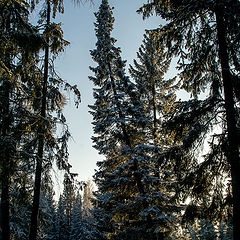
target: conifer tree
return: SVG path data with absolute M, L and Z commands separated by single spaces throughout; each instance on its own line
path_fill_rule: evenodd
M 39 221 L 39 232 L 38 234 L 39 238 L 44 239 L 52 239 L 49 237 L 55 235 L 52 233 L 56 233 L 56 210 L 55 203 L 53 198 L 54 194 L 52 187 L 52 186 L 45 189 L 42 188 L 40 199 L 40 205 L 39 210 L 40 208 Z M 49 182 L 48 185 L 50 185 Z
M 22 161 L 22 158 L 18 166 L 18 170 L 15 171 L 12 177 L 12 181 L 10 187 L 10 203 L 11 201 L 10 210 L 10 217 L 11 235 L 11 239 L 22 240 L 26 240 L 28 239 L 30 223 L 31 210 L 30 205 L 31 207 L 32 185 L 32 179 L 33 167 L 30 167 L 27 161 Z
M 142 45 L 141 45 L 137 54 L 137 60 L 134 60 L 134 66 L 130 66 L 130 73 L 136 83 L 136 87 L 138 88 L 140 100 L 144 103 L 144 111 L 149 120 L 148 130 L 145 135 L 143 143 L 154 146 L 148 154 L 152 158 L 157 160 L 152 163 L 154 168 L 156 169 L 155 174 L 158 178 L 158 182 L 155 182 L 153 189 L 157 192 L 163 194 L 167 197 L 166 202 L 162 201 L 158 202 L 158 207 L 162 208 L 166 203 L 175 205 L 174 191 L 175 193 L 175 178 L 173 172 L 173 167 L 171 163 L 167 164 L 159 159 L 159 156 L 175 142 L 171 135 L 166 132 L 161 131 L 163 122 L 170 118 L 174 111 L 176 103 L 176 91 L 179 87 L 176 83 L 176 78 L 166 80 L 165 75 L 169 69 L 170 61 L 163 45 L 159 45 L 159 43 L 148 30 L 146 31 Z M 178 219 L 175 223 L 179 222 L 181 215 L 178 207 L 172 207 L 171 212 Z M 174 229 L 168 229 L 164 235 L 165 238 L 171 238 L 171 234 L 176 230 Z
M 65 211 L 63 196 L 61 195 L 60 195 L 58 203 L 57 212 L 57 223 L 56 221 L 57 227 L 57 238 L 55 239 L 61 240 L 59 239 L 63 239 L 65 240 L 67 237 L 68 231 L 69 229 L 67 227 L 67 219 Z
M 75 192 L 73 180 L 72 175 L 65 174 L 64 179 L 64 187 L 62 197 L 64 209 L 65 214 L 66 218 L 66 226 L 67 230 L 65 238 L 62 238 L 68 240 L 70 239 L 71 227 L 73 212 L 73 205 L 75 201 Z
M 191 196 L 192 200 L 186 211 L 188 217 L 207 215 L 211 218 L 223 218 L 225 213 L 230 211 L 225 208 L 233 205 L 233 239 L 239 239 L 240 233 L 238 226 L 240 211 L 238 204 L 240 197 L 239 159 L 238 136 L 238 112 L 239 94 L 237 89 L 239 74 L 239 42 L 236 37 L 239 33 L 239 1 L 228 1 L 221 0 L 209 1 L 186 1 L 150 1 L 139 10 L 146 18 L 154 12 L 169 22 L 154 32 L 160 43 L 167 48 L 170 57 L 178 57 L 179 76 L 182 81 L 182 88 L 192 93 L 195 99 L 181 103 L 171 121 L 167 122 L 165 126 L 176 134 L 176 138 L 182 141 L 182 147 L 171 148 L 162 158 L 175 159 L 176 167 L 179 173 L 179 181 L 183 187 L 178 196 Z M 220 126 L 221 132 L 212 134 L 209 142 L 210 150 L 201 163 L 194 152 L 195 146 L 204 142 L 207 136 L 211 135 L 214 126 Z M 199 94 L 208 87 L 210 88 L 209 96 L 203 100 L 196 100 Z M 227 178 L 231 178 L 231 186 L 225 184 Z
M 21 208 L 29 204 L 29 202 L 22 203 L 18 197 L 24 197 L 23 192 L 26 186 L 24 182 L 30 180 L 34 171 L 36 173 L 32 213 L 31 230 L 30 236 L 31 240 L 36 237 L 37 228 L 38 212 L 40 197 L 41 175 L 49 169 L 52 165 L 53 160 L 56 160 L 58 167 L 68 171 L 69 167 L 67 161 L 68 155 L 66 143 L 70 135 L 66 124 L 66 120 L 62 113 L 65 102 L 64 95 L 58 89 L 72 90 L 77 97 L 76 105 L 80 99 L 80 94 L 76 86 L 72 86 L 56 75 L 50 60 L 53 55 L 55 56 L 64 49 L 68 42 L 63 39 L 63 34 L 60 24 L 50 23 L 50 15 L 49 6 L 51 1 L 46 1 L 45 9 L 41 12 L 40 28 L 32 26 L 29 22 L 29 16 L 30 10 L 34 9 L 36 1 L 14 1 L 5 0 L 0 2 L 0 26 L 1 30 L 0 39 L 0 92 L 1 96 L 0 105 L 1 116 L 0 127 L 0 151 L 1 157 L 0 166 L 1 172 L 0 176 L 1 190 L 1 233 L 3 238 L 7 240 L 10 238 L 9 219 L 13 224 L 17 223 L 12 215 L 18 207 Z M 63 12 L 63 8 L 62 1 L 55 1 L 52 5 L 52 13 L 54 18 L 57 11 Z M 60 136 L 56 136 L 56 129 L 60 124 L 64 133 Z M 19 206 L 15 205 L 10 210 L 9 203 L 10 200 Z M 24 232 L 26 235 L 29 222 L 26 221 Z M 17 231 L 21 228 L 14 224 L 14 229 Z M 40 55 L 44 52 L 44 64 Z M 32 193 L 29 187 L 28 190 L 28 197 Z M 25 214 L 29 214 L 28 206 Z M 11 193 L 9 189 L 14 189 Z M 34 162 L 36 159 L 36 166 Z
M 27 131 L 26 124 L 29 114 L 26 108 L 26 102 L 29 97 L 28 92 L 30 84 L 25 82 L 24 76 L 28 75 L 29 70 L 24 65 L 29 67 L 32 66 L 32 56 L 39 51 L 41 43 L 41 38 L 37 31 L 28 21 L 29 13 L 29 6 L 27 2 L 17 1 L 9 1 L 5 0 L 0 3 L 0 61 L 0 113 L 1 117 L 0 124 L 0 147 L 1 191 L 1 226 L 0 226 L 2 238 L 7 240 L 10 239 L 10 228 L 9 224 L 10 218 L 10 207 L 9 203 L 10 199 L 10 188 L 13 177 L 18 168 L 19 158 L 21 156 L 21 147 L 20 142 Z M 31 46 L 27 45 L 31 41 Z
M 74 201 L 72 214 L 71 223 L 71 228 L 70 239 L 73 240 L 78 240 L 82 239 L 83 233 L 83 213 L 82 202 L 82 198 L 79 192 L 76 195 L 75 201 Z
M 35 111 L 38 117 L 35 131 L 37 142 L 36 163 L 33 202 L 32 207 L 31 223 L 29 239 L 33 240 L 36 239 L 38 222 L 39 208 L 41 181 L 44 163 L 51 165 L 53 160 L 55 159 L 59 169 L 63 169 L 68 172 L 70 168 L 68 161 L 68 153 L 67 142 L 70 135 L 63 112 L 62 113 L 65 102 L 64 94 L 58 90 L 62 87 L 66 90 L 72 90 L 77 98 L 76 104 L 78 105 L 80 98 L 80 94 L 76 86 L 72 86 L 68 83 L 64 81 L 55 73 L 53 65 L 51 64 L 51 57 L 55 57 L 70 43 L 63 39 L 63 32 L 61 28 L 61 24 L 58 24 L 51 22 L 51 18 L 56 16 L 57 11 L 63 14 L 63 1 L 59 0 L 60 1 L 51 2 L 50 0 L 46 0 L 39 23 L 43 24 L 44 28 L 43 34 L 45 41 L 43 48 L 44 52 L 44 60 L 42 77 L 40 83 L 40 102 Z M 62 125 L 63 133 L 60 137 L 57 137 L 54 131 L 60 123 L 61 127 Z M 55 111 L 56 116 L 52 115 Z
M 91 213 L 90 212 L 93 207 L 93 184 L 89 179 L 85 184 L 83 194 L 83 207 L 82 205 L 83 215 L 86 217 L 91 217 Z
M 135 81 L 140 94 L 138 95 L 144 104 L 144 108 L 147 115 L 150 119 L 151 123 L 149 127 L 150 131 L 148 139 L 155 145 L 159 145 L 163 146 L 165 144 L 163 136 L 159 136 L 158 132 L 160 129 L 161 123 L 170 113 L 173 109 L 174 104 L 176 99 L 176 93 L 175 95 L 176 86 L 174 86 L 175 78 L 169 80 L 165 80 L 164 77 L 169 68 L 170 61 L 171 60 L 167 59 L 166 52 L 164 52 L 164 47 L 158 44 L 158 43 L 148 31 L 145 32 L 143 42 L 137 54 L 137 60 L 134 60 L 134 64 L 132 67 L 130 64 L 130 73 L 132 77 Z
M 112 10 L 106 0 L 103 0 L 96 15 L 96 21 L 95 27 L 97 39 L 96 49 L 91 52 L 92 58 L 99 66 L 90 69 L 94 72 L 95 77 L 90 77 L 96 87 L 94 89 L 95 105 L 90 106 L 93 119 L 94 131 L 95 135 L 93 138 L 94 146 L 99 152 L 105 156 L 105 160 L 98 163 L 99 169 L 95 175 L 95 181 L 98 187 L 96 197 L 97 207 L 94 211 L 94 216 L 98 218 L 98 230 L 104 232 L 106 239 L 145 239 L 148 237 L 155 239 L 160 232 L 164 232 L 174 216 L 170 212 L 171 207 L 165 195 L 158 192 L 153 186 L 159 181 L 154 164 L 155 160 L 148 154 L 153 150 L 152 146 L 142 144 L 145 136 L 145 127 L 148 123 L 148 118 L 145 117 L 143 105 L 141 101 L 136 87 L 125 74 L 125 63 L 120 56 L 120 49 L 114 46 L 116 40 L 111 37 L 114 19 L 112 15 Z M 164 206 L 158 202 L 166 202 Z
M 83 189 L 80 182 L 80 188 L 75 190 L 75 200 L 73 204 L 73 208 L 71 220 L 71 229 L 70 240 L 83 240 L 87 239 L 96 240 L 100 240 L 99 235 L 97 232 L 95 224 L 96 223 L 93 217 L 91 212 L 92 206 L 92 197 L 93 199 L 92 190 L 92 183 L 89 179 L 84 185 L 83 198 L 81 195 L 79 191 Z

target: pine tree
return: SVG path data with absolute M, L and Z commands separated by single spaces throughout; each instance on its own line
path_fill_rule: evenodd
M 179 76 L 182 81 L 182 87 L 191 93 L 196 99 L 181 103 L 172 119 L 165 126 L 175 132 L 178 139 L 182 141 L 182 147 L 171 148 L 169 152 L 163 155 L 163 158 L 175 159 L 176 168 L 179 173 L 179 181 L 184 188 L 180 191 L 179 196 L 191 196 L 191 201 L 186 212 L 189 217 L 207 215 L 211 218 L 223 218 L 226 211 L 221 210 L 232 205 L 233 209 L 233 239 L 239 239 L 240 233 L 238 225 L 240 214 L 238 204 L 240 197 L 239 161 L 238 136 L 238 107 L 239 97 L 237 83 L 239 72 L 238 64 L 239 44 L 236 37 L 239 31 L 239 1 L 182 1 L 151 1 L 138 11 L 143 13 L 144 17 L 148 17 L 153 12 L 167 20 L 167 24 L 155 31 L 155 35 L 167 49 L 170 57 L 178 56 L 178 64 Z M 208 135 L 212 135 L 209 142 L 210 150 L 201 163 L 193 151 L 196 145 L 203 143 Z M 197 96 L 208 87 L 210 88 L 209 97 L 204 100 L 196 100 Z M 212 134 L 212 129 L 216 126 L 220 126 L 221 132 Z M 227 178 L 232 178 L 231 187 L 225 184 Z

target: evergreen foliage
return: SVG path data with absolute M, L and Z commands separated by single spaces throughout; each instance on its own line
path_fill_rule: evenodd
M 171 162 L 175 167 L 179 186 L 176 197 L 181 201 L 190 200 L 185 212 L 185 220 L 187 221 L 196 217 L 221 220 L 231 218 L 233 212 L 234 239 L 238 239 L 240 235 L 237 223 L 240 216 L 238 207 L 239 197 L 239 154 L 237 135 L 238 99 L 234 84 L 236 77 L 239 73 L 236 60 L 238 55 L 239 43 L 236 39 L 237 27 L 239 23 L 239 1 L 186 1 L 150 1 L 142 6 L 138 11 L 148 18 L 153 12 L 168 21 L 167 24 L 151 32 L 159 44 L 167 48 L 167 53 L 170 58 L 177 57 L 178 61 L 177 66 L 179 72 L 178 76 L 181 81 L 182 88 L 191 93 L 195 99 L 179 103 L 172 117 L 163 124 L 164 131 L 174 134 L 175 138 L 182 143 L 171 148 L 161 155 L 162 161 Z M 207 141 L 209 146 L 209 151 L 200 159 L 200 146 L 206 146 Z M 210 89 L 208 96 L 202 100 L 197 100 L 198 95 L 208 88 Z M 228 11 L 231 5 L 232 11 Z
M 10 212 L 11 188 L 12 180 L 16 178 L 16 174 L 22 165 L 28 164 L 21 150 L 22 140 L 26 135 L 28 131 L 27 127 L 29 118 L 31 114 L 27 108 L 26 105 L 31 87 L 31 79 L 27 82 L 25 77 L 30 75 L 28 67 L 34 66 L 33 56 L 40 48 L 43 39 L 38 35 L 37 31 L 28 21 L 29 12 L 28 11 L 28 3 L 20 1 L 1 1 L 0 6 L 0 79 L 0 166 L 1 172 L 0 176 L 1 188 L 1 229 L 2 239 L 10 240 Z M 25 42 L 32 41 L 32 49 L 23 44 L 24 40 Z M 15 191 L 13 195 L 13 202 L 16 203 L 14 197 L 18 195 Z M 20 179 L 18 183 L 24 182 L 26 179 Z M 20 157 L 24 161 L 19 161 Z
M 83 224 L 83 213 L 82 202 L 82 198 L 80 194 L 77 195 L 74 202 L 73 203 L 73 207 L 71 223 L 71 228 L 70 239 L 73 240 L 78 240 L 82 239 L 83 231 L 82 232 Z
M 178 86 L 174 85 L 175 79 L 164 80 L 164 76 L 167 72 L 170 64 L 170 60 L 168 59 L 163 46 L 159 46 L 158 42 L 147 31 L 144 35 L 144 39 L 142 44 L 137 55 L 138 61 L 134 59 L 134 66 L 130 66 L 130 73 L 133 79 L 136 83 L 139 93 L 139 97 L 144 105 L 144 110 L 146 114 L 149 118 L 151 123 L 149 126 L 149 132 L 148 136 L 150 145 L 152 140 L 153 140 L 154 145 L 163 147 L 165 145 L 170 145 L 164 142 L 164 137 L 159 135 L 159 131 L 161 127 L 161 122 L 167 118 L 167 116 L 173 112 L 176 96 L 175 92 Z
M 94 74 L 88 78 L 94 83 L 93 96 L 96 102 L 89 107 L 93 120 L 94 135 L 92 138 L 95 149 L 105 158 L 97 163 L 98 169 L 93 177 L 98 189 L 93 194 L 93 185 L 90 180 L 85 183 L 76 181 L 77 174 L 73 174 L 68 159 L 68 151 L 67 144 L 70 134 L 63 110 L 66 103 L 65 91 L 71 91 L 75 94 L 76 106 L 80 103 L 80 93 L 76 85 L 72 86 L 55 72 L 53 61 L 70 43 L 64 39 L 61 24 L 54 21 L 58 13 L 64 14 L 63 0 L 24 1 L 20 0 L 1 0 L 0 5 L 0 206 L 0 240 L 33 240 L 37 239 L 56 240 L 120 240 L 211 239 L 240 239 L 240 209 L 238 205 L 240 200 L 239 121 L 239 17 L 240 3 L 236 0 L 189 1 L 185 0 L 150 0 L 137 11 L 145 18 L 150 17 L 153 13 L 167 21 L 155 30 L 146 30 L 136 58 L 129 68 L 130 77 L 126 72 L 126 62 L 121 57 L 121 51 L 112 35 L 114 21 L 113 10 L 110 6 L 108 0 L 102 0 L 96 16 L 95 29 L 97 40 L 95 49 L 90 51 L 95 67 L 89 67 Z M 58 169 L 65 171 L 63 186 L 59 199 L 55 199 L 51 174 L 55 162 Z M 37 5 L 41 7 L 39 19 L 35 26 L 28 21 Z M 178 89 L 191 93 L 191 99 L 177 100 Z M 167 79 L 169 68 L 177 60 L 175 77 Z
M 137 87 L 129 78 L 125 73 L 125 62 L 121 60 L 120 53 L 120 49 L 114 46 L 116 40 L 110 36 L 113 29 L 113 21 L 112 10 L 107 1 L 103 0 L 96 15 L 96 21 L 95 27 L 97 39 L 96 49 L 91 52 L 93 59 L 99 66 L 90 68 L 96 76 L 90 78 L 95 84 L 94 93 L 95 105 L 91 106 L 95 136 L 93 138 L 94 146 L 99 152 L 105 156 L 105 160 L 98 163 L 99 169 L 95 175 L 95 181 L 98 187 L 96 195 L 97 201 L 97 208 L 95 212 L 95 217 L 97 218 L 99 231 L 105 233 L 106 239 L 145 239 L 149 237 L 153 239 L 157 238 L 166 232 L 169 232 L 173 225 L 174 216 L 173 212 L 177 208 L 168 200 L 169 195 L 159 191 L 161 183 L 158 175 L 157 160 L 151 155 L 152 151 L 157 150 L 158 146 L 153 146 L 153 141 L 144 141 L 145 138 L 149 138 L 147 128 L 150 123 L 150 119 L 145 112 L 143 102 Z
M 12 237 L 24 239 L 28 231 L 29 221 L 17 223 L 17 218 L 24 213 L 14 215 L 17 208 L 21 209 L 25 208 L 26 220 L 29 216 L 30 197 L 33 189 L 32 175 L 34 171 L 38 174 L 37 182 L 38 188 L 35 188 L 34 206 L 35 212 L 32 216 L 37 216 L 40 197 L 41 174 L 44 176 L 47 171 L 51 168 L 53 160 L 55 159 L 60 169 L 64 169 L 68 171 L 69 166 L 68 162 L 67 141 L 70 135 L 66 124 L 66 120 L 62 113 L 63 107 L 65 100 L 64 95 L 58 89 L 73 90 L 76 95 L 76 104 L 78 104 L 80 99 L 80 94 L 76 86 L 72 86 L 56 75 L 52 65 L 48 63 L 49 57 L 45 58 L 45 62 L 46 70 L 42 71 L 42 63 L 41 59 L 42 50 L 48 48 L 55 57 L 57 53 L 61 52 L 69 43 L 63 39 L 63 33 L 59 24 L 45 24 L 44 20 L 46 11 L 42 11 L 43 15 L 39 23 L 44 29 L 33 26 L 29 21 L 30 11 L 34 6 L 35 2 L 33 0 L 29 5 L 27 1 L 4 1 L 0 2 L 0 26 L 1 30 L 0 37 L 0 111 L 1 115 L 0 124 L 0 148 L 1 160 L 0 164 L 1 190 L 1 220 L 2 238 L 8 240 Z M 56 128 L 62 125 L 62 136 L 56 136 Z M 55 2 L 60 10 L 62 3 Z M 21 224 L 25 223 L 24 227 L 20 229 Z M 57 10 L 53 8 L 53 16 Z M 12 202 L 17 205 L 13 206 L 9 203 Z M 53 74 L 48 73 L 49 68 Z M 35 160 L 37 166 L 35 169 Z M 10 237 L 10 230 L 12 234 Z

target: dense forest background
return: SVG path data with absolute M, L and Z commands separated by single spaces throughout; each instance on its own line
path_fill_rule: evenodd
M 112 34 L 114 27 L 114 11 L 108 0 L 102 0 L 95 17 L 96 46 L 90 52 L 93 62 L 90 68 L 92 75 L 88 78 L 93 84 L 94 104 L 89 106 L 94 134 L 92 138 L 93 146 L 104 159 L 97 162 L 97 170 L 94 176 L 95 192 L 91 181 L 77 182 L 77 175 L 69 162 L 68 141 L 71 136 L 63 110 L 67 102 L 66 96 L 71 95 L 77 108 L 81 103 L 81 95 L 77 85 L 72 85 L 61 77 L 55 69 L 54 62 L 70 43 L 64 39 L 64 33 L 56 18 L 58 14 L 64 14 L 63 0 L 28 1 L 16 0 L 0 0 L 0 195 L 0 240 L 48 239 L 57 240 L 113 239 L 117 240 L 174 239 L 240 239 L 240 230 L 238 226 L 240 219 L 239 100 L 239 48 L 240 2 L 236 0 L 148 1 L 139 8 L 138 12 L 145 19 L 155 15 L 165 23 L 157 28 L 146 30 L 136 58 L 128 68 L 121 56 L 121 50 Z M 56 200 L 52 175 L 55 166 L 64 173 L 63 190 Z M 38 22 L 34 23 L 29 20 L 36 9 L 40 9 Z M 179 90 L 190 94 L 190 98 L 185 100 L 178 99 Z M 169 68 L 176 67 L 176 76 L 169 78 Z

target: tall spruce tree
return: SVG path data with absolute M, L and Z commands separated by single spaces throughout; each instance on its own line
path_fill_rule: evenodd
M 171 148 L 163 157 L 175 159 L 179 175 L 179 180 L 187 191 L 187 195 L 191 195 L 191 201 L 186 213 L 190 216 L 207 214 L 211 218 L 223 218 L 226 212 L 222 210 L 227 206 L 233 206 L 233 239 L 240 239 L 238 224 L 240 217 L 240 209 L 238 205 L 240 198 L 240 182 L 239 173 L 240 167 L 238 141 L 238 111 L 239 95 L 238 91 L 239 77 L 239 42 L 237 37 L 239 33 L 239 1 L 226 1 L 222 0 L 208 1 L 186 1 L 150 1 L 139 10 L 146 18 L 154 12 L 168 21 L 166 25 L 154 31 L 158 39 L 168 50 L 169 56 L 179 58 L 178 64 L 179 74 L 182 81 L 182 87 L 193 94 L 195 98 L 206 88 L 210 88 L 209 97 L 204 100 L 194 100 L 181 103 L 172 120 L 166 123 L 166 127 L 176 133 L 176 137 L 182 140 L 182 148 Z M 192 154 L 197 142 L 202 143 L 210 133 L 215 126 L 221 126 L 221 131 L 212 135 L 210 139 L 210 150 L 201 163 L 196 155 Z M 227 178 L 231 178 L 231 188 L 227 184 Z M 180 196 L 186 195 L 181 191 Z
M 149 123 L 149 119 L 145 117 L 143 105 L 141 101 L 136 87 L 125 74 L 125 63 L 120 56 L 120 49 L 114 46 L 116 40 L 111 37 L 114 19 L 112 15 L 112 10 L 109 5 L 107 0 L 103 0 L 96 15 L 96 21 L 95 27 L 97 39 L 96 49 L 91 52 L 93 59 L 99 66 L 90 69 L 95 73 L 95 77 L 90 77 L 96 87 L 94 89 L 95 105 L 90 106 L 93 119 L 94 131 L 95 135 L 93 138 L 94 146 L 99 152 L 105 156 L 105 160 L 98 163 L 99 169 L 95 175 L 95 181 L 98 187 L 96 195 L 97 209 L 95 209 L 95 217 L 98 217 L 98 230 L 103 233 L 107 239 L 145 239 L 149 237 L 156 239 L 161 232 L 167 231 L 167 226 L 173 218 L 170 209 L 171 207 L 166 196 L 155 189 L 154 186 L 159 180 L 156 173 L 157 170 L 154 165 L 155 159 L 153 159 L 149 153 L 153 150 L 152 146 L 142 144 L 145 136 L 145 126 Z M 166 205 L 158 204 L 163 201 Z
M 157 41 L 149 31 L 145 32 L 142 45 L 141 45 L 137 54 L 137 60 L 134 60 L 134 66 L 130 66 L 129 70 L 132 77 L 136 81 L 136 86 L 139 92 L 139 98 L 144 104 L 144 111 L 149 120 L 148 129 L 143 140 L 143 143 L 153 146 L 152 150 L 148 154 L 152 158 L 157 160 L 151 164 L 158 171 L 155 171 L 156 176 L 158 176 L 159 181 L 154 184 L 153 188 L 158 192 L 168 197 L 166 199 L 168 203 L 174 205 L 176 200 L 173 198 L 175 190 L 175 179 L 173 172 L 173 167 L 171 163 L 165 164 L 167 163 L 158 158 L 169 146 L 173 145 L 174 141 L 170 133 L 161 131 L 163 122 L 170 118 L 170 116 L 174 113 L 176 102 L 176 92 L 178 88 L 176 78 L 170 79 L 165 79 L 171 61 L 168 57 L 164 47 Z M 179 220 L 181 219 L 180 208 L 182 207 L 171 207 L 172 214 Z M 173 237 L 174 227 L 172 230 L 168 229 L 164 235 L 165 239 Z M 164 201 L 158 203 L 159 207 L 163 207 L 166 203 Z M 176 225 L 179 221 L 175 221 Z

